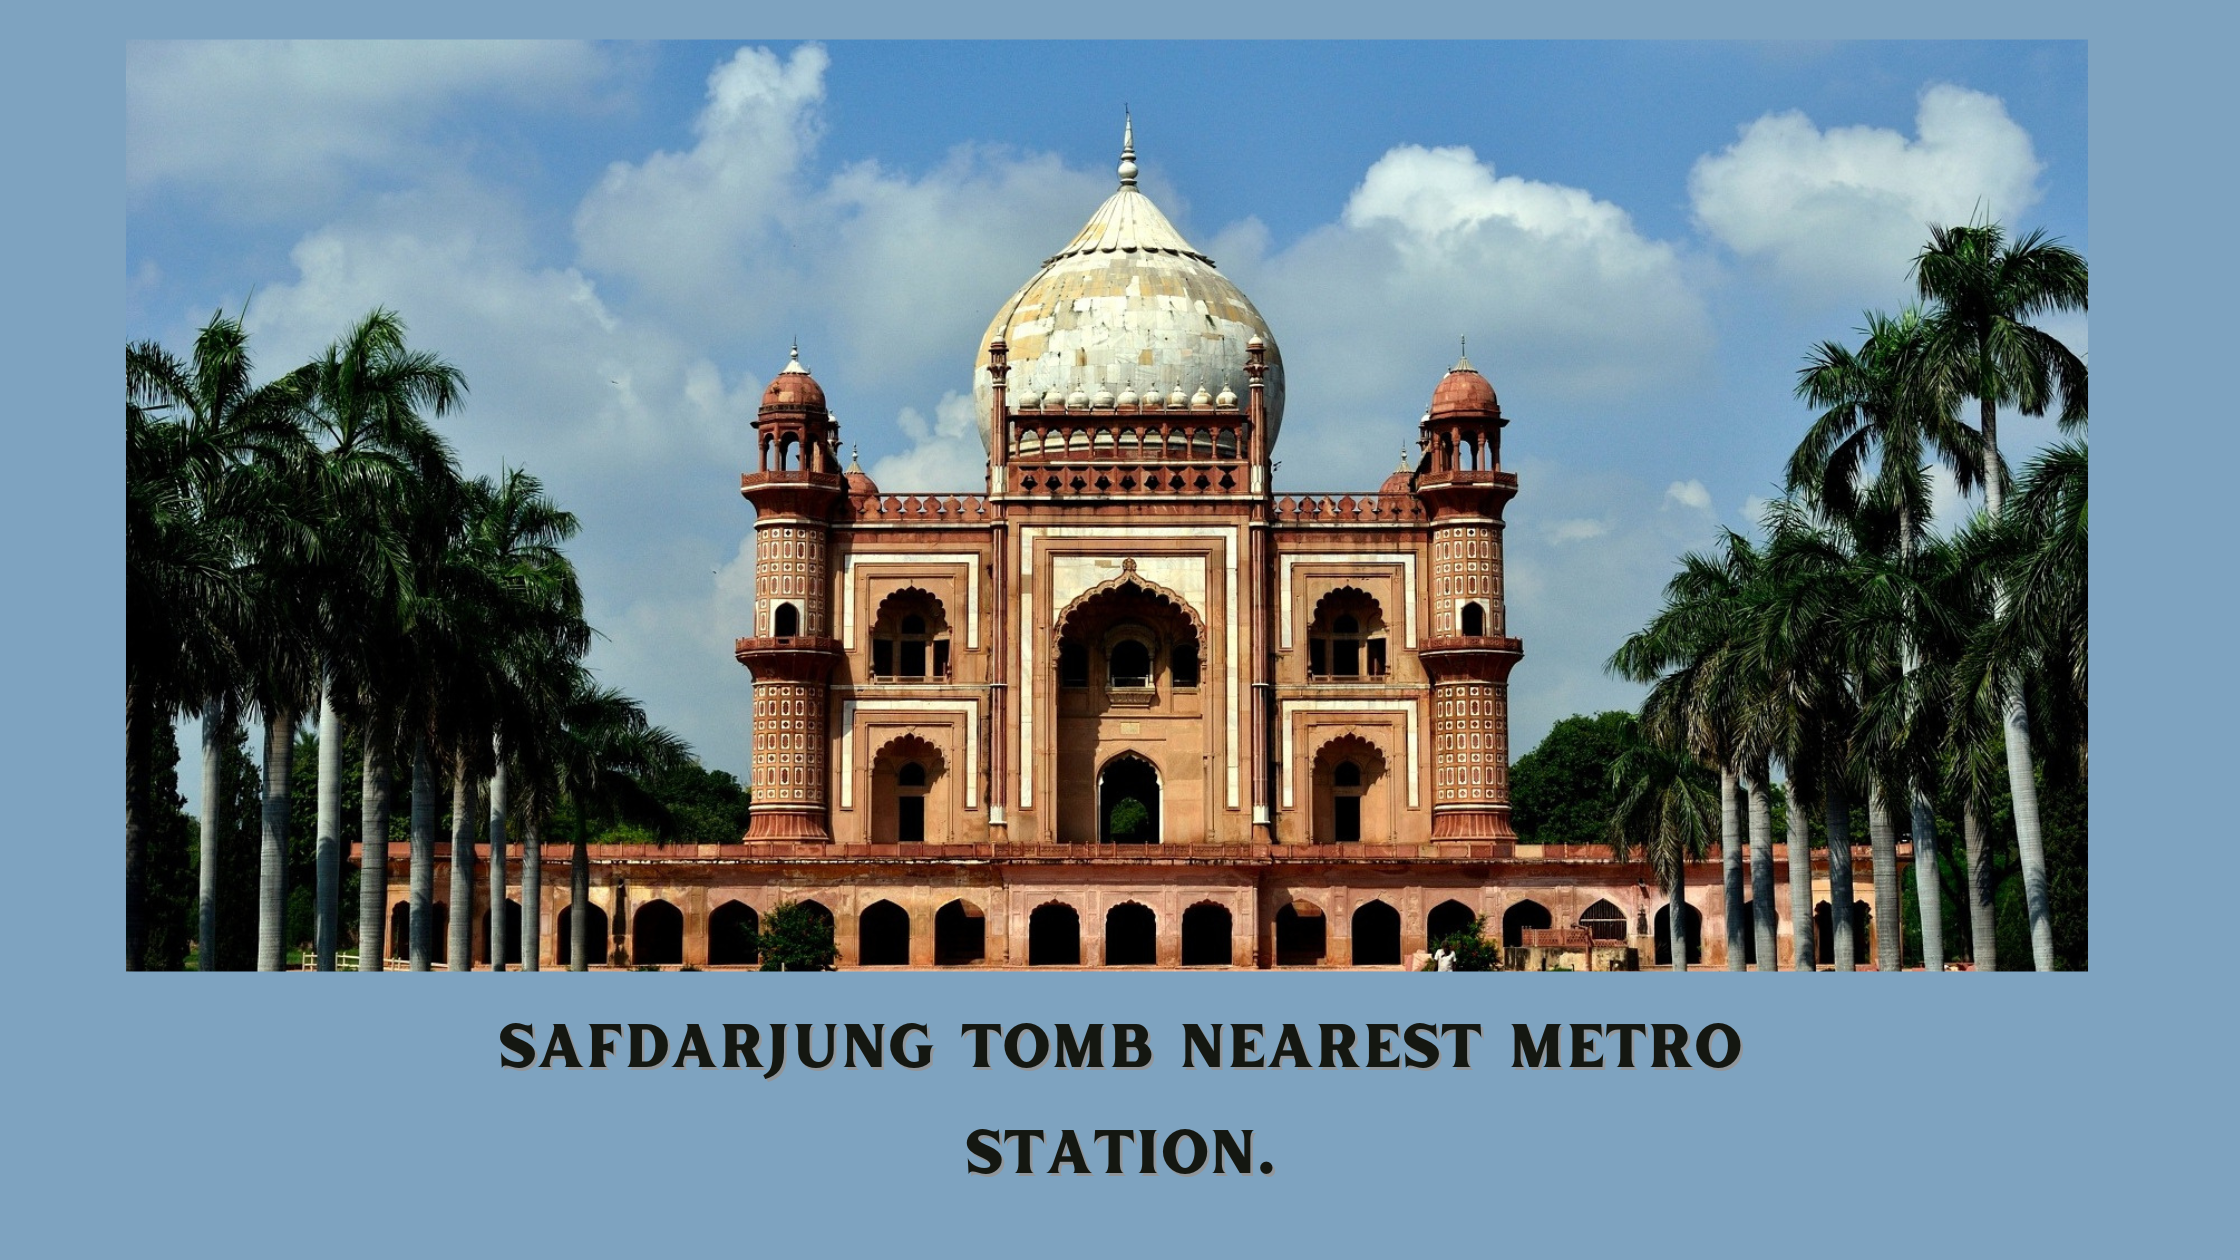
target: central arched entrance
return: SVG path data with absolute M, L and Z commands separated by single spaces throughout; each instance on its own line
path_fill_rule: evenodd
M 1160 841 L 1160 784 L 1156 769 L 1140 755 L 1131 752 L 1120 754 L 1107 763 L 1099 777 L 1098 817 L 1100 842 L 1154 844 Z

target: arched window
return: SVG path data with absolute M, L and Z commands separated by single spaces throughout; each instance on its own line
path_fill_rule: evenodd
M 1332 740 L 1317 751 L 1312 768 L 1313 806 L 1309 838 L 1315 843 L 1389 842 L 1392 823 L 1390 791 L 1385 758 L 1378 746 L 1353 733 Z
M 1552 928 L 1552 915 L 1545 907 L 1534 901 L 1527 899 L 1514 904 L 1504 914 L 1502 920 L 1502 941 L 1504 946 L 1514 948 L 1523 946 L 1523 931 Z
M 938 909 L 935 916 L 935 962 L 937 966 L 968 965 L 985 961 L 986 922 L 984 912 L 977 906 L 960 899 L 950 901 Z
M 707 927 L 708 939 L 707 960 L 710 965 L 751 965 L 758 961 L 758 916 L 752 908 L 734 899 L 724 903 L 710 914 Z
M 1461 635 L 1471 637 L 1479 637 L 1485 635 L 1485 610 L 1482 604 L 1474 601 L 1463 605 L 1461 612 Z
M 1373 900 L 1356 909 L 1352 919 L 1352 963 L 1356 966 L 1391 966 L 1400 964 L 1400 914 L 1383 900 Z
M 1628 936 L 1626 915 L 1610 901 L 1605 899 L 1594 902 L 1580 917 L 1579 926 L 1587 930 L 1595 941 L 1623 942 Z
M 1229 966 L 1232 962 L 1232 916 L 1226 908 L 1214 903 L 1207 902 L 1194 905 L 1185 910 L 1182 923 L 1181 966 Z
M 1276 964 L 1280 966 L 1318 966 L 1324 961 L 1327 943 L 1326 918 L 1319 907 L 1305 900 L 1298 900 L 1280 907 L 1275 917 L 1275 934 Z
M 798 636 L 800 615 L 797 607 L 789 601 L 778 605 L 774 612 L 773 621 L 773 636 L 781 638 L 789 638 Z
M 1062 903 L 1052 902 L 1038 907 L 1031 913 L 1029 925 L 1029 966 L 1056 965 L 1071 966 L 1080 964 L 1079 915 L 1073 908 Z
M 909 962 L 910 926 L 908 913 L 891 901 L 881 900 L 866 908 L 859 917 L 858 966 L 906 966 Z
M 1382 677 L 1387 671 L 1387 653 L 1385 627 L 1380 605 L 1364 591 L 1345 586 L 1326 595 L 1316 607 L 1314 619 L 1309 628 L 1309 677 L 1347 678 Z
M 1107 654 L 1108 668 L 1108 685 L 1114 689 L 1142 689 L 1152 686 L 1153 661 L 1150 646 L 1135 638 L 1124 638 L 1112 644 Z
M 683 962 L 683 916 L 680 910 L 666 901 L 657 899 L 648 902 L 634 912 L 631 962 L 638 966 L 678 965 Z
M 1194 689 L 1200 685 L 1200 657 L 1198 645 L 1194 638 L 1185 638 L 1174 645 L 1170 653 L 1170 670 L 1173 686 L 1179 689 Z
M 887 597 L 880 606 L 872 628 L 872 674 L 877 678 L 922 679 L 947 679 L 950 674 L 951 647 L 943 606 L 930 592 L 908 587 Z

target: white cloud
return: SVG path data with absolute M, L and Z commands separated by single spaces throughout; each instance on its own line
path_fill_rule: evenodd
M 1691 479 L 1684 482 L 1673 482 L 1666 488 L 1664 502 L 1667 507 L 1675 505 L 1695 511 L 1709 511 L 1711 504 L 1711 497 L 1707 489 L 1700 480 Z
M 1557 544 L 1595 539 L 1608 535 L 1611 527 L 1607 521 L 1589 518 L 1550 521 L 1542 530 L 1550 542 Z
M 433 147 L 427 131 L 466 100 L 498 100 L 543 108 L 586 103 L 587 93 L 613 71 L 610 54 L 584 44 L 504 42 L 259 41 L 190 43 L 148 42 L 127 44 L 125 94 L 127 192 L 137 196 L 171 183 L 192 184 L 212 194 L 228 212 L 267 217 L 326 202 L 345 193 L 354 175 L 424 166 Z
M 1468 148 L 1394 147 L 1370 167 L 1336 222 L 1311 232 L 1288 249 L 1271 253 L 1261 224 L 1241 223 L 1213 240 L 1213 252 L 1266 316 L 1284 352 L 1289 402 L 1281 444 L 1282 484 L 1318 490 L 1358 482 L 1363 449 L 1388 450 L 1413 438 L 1414 425 L 1460 333 L 1471 336 L 1471 358 L 1505 396 L 1531 398 L 1536 409 L 1631 400 L 1703 371 L 1713 334 L 1687 263 L 1670 245 L 1643 237 L 1623 209 L 1581 190 L 1500 174 Z
M 953 391 L 945 394 L 936 409 L 936 420 L 930 424 L 915 408 L 904 408 L 898 417 L 898 425 L 913 442 L 912 449 L 878 460 L 868 471 L 884 493 L 985 492 L 987 462 L 976 420 L 974 398 Z
M 1889 129 L 1857 126 L 1819 130 L 1801 111 L 1766 115 L 1742 128 L 1736 144 L 1697 160 L 1689 178 L 1694 215 L 1703 231 L 1745 259 L 1769 269 L 1799 300 L 1881 302 L 1903 294 L 1907 266 L 1927 238 L 1928 223 L 1962 223 L 1983 215 L 2009 223 L 2039 200 L 2039 163 L 2028 134 L 2010 118 L 1997 96 L 1937 83 L 1921 91 L 1913 139 Z

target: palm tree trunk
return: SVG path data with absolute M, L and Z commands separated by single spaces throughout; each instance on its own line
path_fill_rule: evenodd
M 474 883 L 474 792 L 469 759 L 463 749 L 455 757 L 451 853 L 450 910 L 447 967 L 453 971 L 471 971 L 473 940 L 471 909 Z
M 316 877 L 314 927 L 317 971 L 334 971 L 337 945 L 341 867 L 341 760 L 343 739 L 341 722 L 334 704 L 332 683 L 330 679 L 322 685 L 320 702 L 315 865 Z
M 1806 785 L 1800 779 L 1792 765 L 1788 776 L 1787 835 L 1792 932 L 1792 970 L 1805 972 L 1816 971 L 1810 841 Z
M 360 972 L 383 970 L 386 953 L 387 862 L 391 785 L 387 740 L 376 722 L 366 732 L 363 764 L 359 925 L 358 942 Z
M 1674 863 L 1667 887 L 1668 945 L 1672 971 L 1685 972 L 1689 966 L 1686 948 L 1685 852 Z
M 201 789 L 197 942 L 199 969 L 213 971 L 217 965 L 217 917 L 218 851 L 225 820 L 220 796 L 223 791 L 223 761 L 234 745 L 230 704 L 222 697 L 206 708 L 202 730 L 202 785 Z
M 1840 973 L 1855 970 L 1856 942 L 1850 909 L 1854 898 L 1852 853 L 1848 828 L 1849 821 L 1847 792 L 1839 780 L 1832 776 L 1826 792 L 1826 815 L 1827 849 L 1829 857 L 1832 968 Z
M 424 737 L 415 740 L 412 773 L 412 818 L 409 867 L 409 968 L 417 973 L 429 970 L 433 944 L 431 907 L 434 879 L 434 846 L 437 821 L 435 777 L 428 743 Z
M 126 726 L 127 758 L 125 892 L 126 970 L 135 971 L 144 969 L 146 931 L 145 914 L 145 824 L 143 808 L 152 771 L 152 739 L 153 715 L 147 712 L 146 688 L 128 681 Z
M 1721 817 L 1721 859 L 1725 908 L 1726 971 L 1744 970 L 1744 926 L 1742 918 L 1745 880 L 1742 864 L 1742 800 L 1737 772 L 1728 764 L 1722 763 L 1720 773 Z
M 506 967 L 506 837 L 507 775 L 502 744 L 494 744 L 496 755 L 494 774 L 490 782 L 490 811 L 489 815 L 490 867 L 490 963 L 492 971 L 503 971 Z
M 1746 780 L 1753 917 L 1757 970 L 1778 971 L 1778 915 L 1775 899 L 1775 877 L 1772 864 L 1772 832 L 1769 800 L 1765 788 L 1767 769 L 1761 763 Z
M 264 713 L 265 731 L 261 845 L 259 871 L 257 970 L 281 971 L 285 964 L 286 843 L 289 814 L 289 784 L 293 752 L 295 715 L 268 712 Z
M 2019 673 L 2009 671 L 1999 680 L 2009 782 L 2030 930 L 2034 968 L 2045 972 L 2054 968 L 2049 885 L 2029 729 L 2027 706 Z M 1993 521 L 2003 518 L 2005 471 L 1996 436 L 1996 404 L 1991 397 L 1981 400 L 1981 421 L 1986 467 L 1986 505 Z M 2003 581 L 1994 581 L 1995 612 L 2003 618 L 2007 609 L 2007 595 Z
M 588 917 L 590 889 L 590 870 L 582 803 L 578 802 L 571 867 L 570 952 L 570 971 L 584 971 L 588 969 Z
M 1917 784 L 1912 792 L 1911 823 L 1915 852 L 1914 868 L 1921 926 L 1925 970 L 1934 973 L 1943 971 L 1944 959 L 1941 877 L 1934 810 L 1926 794 Z
M 1971 961 L 1977 971 L 1997 971 L 1997 950 L 1994 893 L 1995 887 L 1985 830 L 1973 801 L 1963 805 L 1963 828 L 1970 897 Z
M 1869 780 L 1869 823 L 1872 876 L 1876 901 L 1873 933 L 1877 970 L 1891 972 L 1900 970 L 1902 959 L 1902 905 L 1896 857 L 1896 834 L 1881 778 Z
M 540 970 L 541 931 L 541 829 L 538 810 L 532 800 L 525 809 L 524 828 L 524 852 L 522 868 L 522 970 L 531 972 Z

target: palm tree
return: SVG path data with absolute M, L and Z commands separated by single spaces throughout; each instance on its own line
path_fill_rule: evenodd
M 1687 968 L 1685 878 L 1685 861 L 1703 856 L 1718 825 L 1715 819 L 1718 803 L 1707 772 L 1692 753 L 1675 743 L 1656 740 L 1644 731 L 1615 759 L 1611 773 L 1618 800 L 1610 825 L 1610 837 L 1617 860 L 1629 861 L 1637 845 L 1643 850 L 1667 897 L 1668 937 L 1673 970 L 1683 971 Z
M 151 752 L 181 709 L 205 715 L 205 759 L 213 762 L 242 700 L 237 686 L 246 667 L 245 646 L 255 633 L 259 580 L 246 562 L 258 546 L 286 533 L 286 506 L 260 468 L 292 458 L 300 442 L 294 418 L 303 401 L 302 381 L 293 376 L 256 386 L 241 322 L 220 311 L 199 331 L 191 359 L 183 362 L 152 341 L 127 347 L 128 630 L 126 927 L 129 969 L 142 966 L 144 880 L 140 812 Z M 204 809 L 199 937 L 203 958 L 215 956 L 216 864 L 222 820 L 207 799 Z
M 569 969 L 587 970 L 590 869 L 587 844 L 587 816 L 596 809 L 605 812 L 621 808 L 658 809 L 638 780 L 689 759 L 690 747 L 666 729 L 649 724 L 640 704 L 614 689 L 599 686 L 588 670 L 572 665 L 563 672 L 568 685 L 555 722 L 539 732 L 540 738 L 526 757 L 535 768 L 528 777 L 529 836 L 549 814 L 550 805 L 564 795 L 573 798 L 575 821 L 571 868 Z
M 319 969 L 332 970 L 340 919 L 340 707 L 348 707 L 363 730 L 363 844 L 359 940 L 361 969 L 380 969 L 384 927 L 390 752 L 398 737 L 398 701 L 411 663 L 405 640 L 418 550 L 427 532 L 411 509 L 434 488 L 456 481 L 456 468 L 446 444 L 425 422 L 449 412 L 466 389 L 459 371 L 432 354 L 407 348 L 404 323 L 395 313 L 378 307 L 359 321 L 306 370 L 312 386 L 308 419 L 323 449 L 308 467 L 328 535 L 321 568 L 321 805 L 317 857 L 316 937 Z
M 1997 411 L 2011 405 L 2026 415 L 2041 416 L 2058 404 L 2060 423 L 2067 429 L 2085 424 L 2088 413 L 2087 367 L 2080 357 L 2030 322 L 2050 313 L 2088 310 L 2088 268 L 2084 258 L 2038 229 L 2010 242 L 2000 224 L 1937 227 L 1913 267 L 1920 295 L 1931 304 L 1929 355 L 1956 392 L 1978 400 L 1979 478 L 1994 522 L 2005 514 L 2006 469 L 1997 443 Z M 2009 673 L 1998 686 L 2035 968 L 2048 971 L 2055 963 L 2044 846 L 2029 733 L 2029 712 L 2022 676 Z M 2003 617 L 2005 593 L 1995 589 L 1995 600 Z
M 1908 575 L 1929 517 L 1929 492 L 1923 465 L 1932 453 L 1942 458 L 1964 490 L 1974 482 L 1976 435 L 1953 417 L 1953 401 L 1931 363 L 1927 327 L 1918 311 L 1908 310 L 1895 317 L 1869 312 L 1862 345 L 1856 353 L 1832 341 L 1815 348 L 1798 376 L 1797 395 L 1823 410 L 1793 454 L 1788 471 L 1789 487 L 1812 497 L 1832 518 L 1851 523 L 1877 501 L 1894 521 L 1897 571 L 1891 575 L 1907 595 L 1882 610 L 1882 624 L 1897 631 L 1892 653 L 1905 702 L 1888 734 L 1897 739 L 1910 722 L 1934 718 L 1921 712 L 1918 684 L 1919 650 L 1908 624 L 1918 612 Z M 1878 904 L 1886 909 L 1898 904 L 1895 836 L 1889 820 L 1887 794 L 1907 802 L 1917 865 L 1936 870 L 1935 815 L 1925 776 L 1896 756 L 1898 744 L 1884 743 L 1894 755 L 1878 758 L 1880 771 L 1870 778 L 1870 823 Z M 1924 949 L 1930 970 L 1942 969 L 1941 911 L 1932 898 L 1923 900 Z M 1901 963 L 1899 932 L 1878 933 L 1878 967 L 1894 971 Z M 1864 668 L 1877 669 L 1879 658 L 1856 658 Z
M 1667 584 L 1665 604 L 1648 626 L 1628 639 L 1609 660 L 1608 669 L 1634 681 L 1657 684 L 1643 713 L 1643 723 L 1657 726 L 1671 744 L 1689 749 L 1719 770 L 1721 848 L 1727 931 L 1727 969 L 1743 967 L 1743 779 L 1755 764 L 1745 747 L 1745 715 L 1763 686 L 1744 650 L 1750 614 L 1748 588 L 1755 579 L 1760 559 L 1751 542 L 1728 530 L 1715 557 L 1694 552 L 1682 557 L 1680 572 Z M 1770 863 L 1770 837 L 1762 827 L 1764 861 Z M 1762 793 L 1762 779 L 1752 778 L 1750 791 Z

